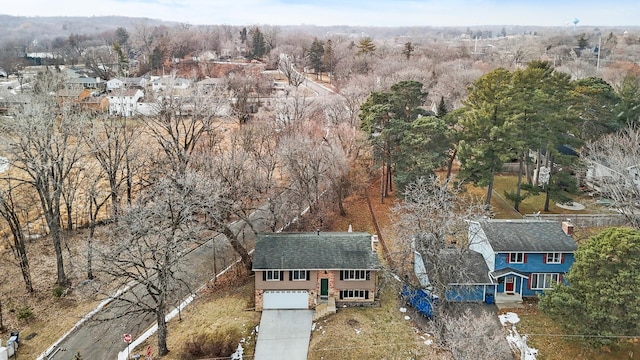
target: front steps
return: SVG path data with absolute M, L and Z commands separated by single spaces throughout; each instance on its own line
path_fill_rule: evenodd
M 332 296 L 325 302 L 326 301 L 321 302 L 316 306 L 315 311 L 313 318 L 313 322 L 328 315 L 336 313 L 336 309 L 335 300 Z

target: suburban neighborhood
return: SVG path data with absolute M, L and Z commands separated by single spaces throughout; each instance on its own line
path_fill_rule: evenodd
M 131 17 L 33 17 L 2 15 L 0 43 L 0 258 L 0 360 L 20 357 L 51 360 L 114 359 L 537 359 L 585 358 L 598 360 L 631 358 L 640 351 L 640 303 L 635 290 L 640 287 L 640 64 L 640 27 L 583 25 L 577 18 L 563 26 L 415 26 L 197 25 Z

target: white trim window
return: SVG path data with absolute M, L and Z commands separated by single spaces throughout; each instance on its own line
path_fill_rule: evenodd
M 267 270 L 266 273 L 266 281 L 280 281 L 280 271 L 272 270 Z
M 356 300 L 358 299 L 362 300 L 365 299 L 369 299 L 369 291 L 367 290 L 341 290 L 340 293 L 340 299 Z
M 531 289 L 544 290 L 552 289 L 554 284 L 559 283 L 560 279 L 560 274 L 556 273 L 531 273 Z
M 294 281 L 306 281 L 307 279 L 307 271 L 305 270 L 292 270 L 291 273 L 291 280 Z
M 558 253 L 554 252 L 555 253 L 547 253 L 546 256 L 546 263 L 549 264 L 561 264 L 562 262 L 562 253 Z
M 508 262 L 511 263 L 519 264 L 524 263 L 524 253 L 520 252 L 511 252 L 513 253 L 509 253 L 509 255 Z
M 369 280 L 370 278 L 370 271 L 364 270 L 342 270 L 341 273 L 341 280 L 351 281 L 354 280 Z

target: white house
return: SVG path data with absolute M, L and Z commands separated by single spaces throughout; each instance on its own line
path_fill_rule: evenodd
M 108 97 L 109 101 L 109 114 L 114 115 L 128 117 L 135 115 L 138 111 L 137 107 L 139 102 L 144 96 L 143 90 L 134 88 L 132 89 L 118 90 L 110 93 Z
M 163 77 L 152 81 L 152 91 L 162 91 L 167 89 L 182 90 L 186 89 L 190 87 L 190 81 L 186 79 L 182 78 L 167 77 Z
M 120 77 L 118 78 L 113 78 L 106 82 L 107 91 L 112 91 L 117 89 L 137 87 L 144 88 L 148 83 L 147 79 L 143 77 Z

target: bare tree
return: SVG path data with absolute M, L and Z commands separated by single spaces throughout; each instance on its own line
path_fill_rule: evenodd
M 218 185 L 201 176 L 191 173 L 186 173 L 174 178 L 168 177 L 160 179 L 130 207 L 126 208 L 121 215 L 120 221 L 112 231 L 112 245 L 99 250 L 100 264 L 97 271 L 111 281 L 124 285 L 132 282 L 142 284 L 130 291 L 117 295 L 114 299 L 113 306 L 120 309 L 118 317 L 129 317 L 137 315 L 154 315 L 158 326 L 158 349 L 160 357 L 168 353 L 166 315 L 171 305 L 175 303 L 175 295 L 193 292 L 189 284 L 193 275 L 183 257 L 184 253 L 199 242 L 199 235 L 203 229 L 196 220 L 205 211 L 212 215 L 218 207 Z
M 220 91 L 207 92 L 200 88 L 194 88 L 191 92 L 185 95 L 170 90 L 156 101 L 158 115 L 143 118 L 146 130 L 157 142 L 163 152 L 165 164 L 158 164 L 158 171 L 162 172 L 166 165 L 172 171 L 178 173 L 185 173 L 190 164 L 194 153 L 208 138 L 215 137 L 216 129 L 219 125 L 220 116 L 224 115 L 223 106 L 226 102 Z
M 328 187 L 327 178 L 330 167 L 328 152 L 331 150 L 328 143 L 322 135 L 319 129 L 314 130 L 312 126 L 307 126 L 310 130 L 305 133 L 292 133 L 283 138 L 280 149 L 280 156 L 283 172 L 289 185 L 289 189 L 293 192 L 298 200 L 299 212 L 308 207 L 311 213 L 315 213 L 319 208 L 319 201 L 322 194 Z
M 293 59 L 290 55 L 286 54 L 280 54 L 278 60 L 278 70 L 287 78 L 289 85 L 296 87 L 296 88 L 304 82 L 305 78 L 303 74 L 299 72 L 295 69 Z
M 637 213 L 640 199 L 640 186 L 637 177 L 640 172 L 638 165 L 640 161 L 640 129 L 634 126 L 630 126 L 617 133 L 607 135 L 596 141 L 588 143 L 584 146 L 582 161 L 588 166 L 587 179 L 602 198 L 612 201 L 612 206 L 625 216 L 630 225 L 640 230 L 640 218 Z
M 25 184 L 19 183 L 16 186 L 11 180 L 7 179 L 0 190 L 0 215 L 5 221 L 9 227 L 13 238 L 13 242 L 10 246 L 13 252 L 14 256 L 18 261 L 27 292 L 33 293 L 34 291 L 30 270 L 29 262 L 23 229 L 24 224 L 20 216 L 20 208 L 29 203 L 24 195 L 28 190 L 24 191 L 19 186 Z M 1 318 L 2 314 L 0 312 L 0 330 L 2 327 Z
M 304 121 L 311 117 L 311 113 L 315 110 L 315 100 L 307 95 L 304 89 L 297 89 L 297 88 L 290 91 L 285 95 L 277 98 L 276 101 L 275 110 L 276 122 L 281 129 L 292 128 L 296 128 L 302 126 Z
M 64 268 L 62 249 L 61 216 L 61 200 L 66 180 L 73 172 L 83 153 L 81 135 L 85 122 L 85 116 L 65 106 L 59 106 L 56 100 L 49 96 L 46 90 L 39 96 L 34 96 L 30 104 L 26 105 L 12 117 L 4 118 L 0 124 L 1 132 L 10 164 L 17 172 L 14 179 L 31 185 L 37 192 L 55 250 L 57 266 L 57 284 L 61 286 L 69 285 Z
M 468 242 L 468 225 L 465 220 L 471 220 L 487 215 L 482 201 L 462 193 L 460 188 L 452 184 L 449 179 L 443 180 L 434 175 L 428 178 L 420 178 L 406 187 L 402 201 L 393 209 L 396 223 L 396 228 L 404 241 L 399 256 L 403 258 L 409 257 L 413 251 L 417 251 L 425 262 L 428 278 L 428 291 L 440 297 L 440 304 L 435 309 L 433 324 L 437 338 L 442 345 L 447 342 L 448 330 L 451 326 L 446 316 L 450 311 L 451 304 L 444 295 L 450 290 L 451 284 L 467 284 L 475 271 L 466 264 L 470 261 Z
M 504 331 L 495 314 L 491 311 L 486 309 L 480 305 L 474 304 L 457 304 L 456 309 L 446 314 L 442 315 L 445 326 L 445 336 L 446 341 L 444 348 L 449 350 L 454 360 L 465 360 L 469 359 L 486 360 L 512 360 L 514 357 L 508 344 L 506 338 Z
M 89 148 L 90 153 L 97 161 L 101 168 L 104 175 L 108 181 L 110 193 L 109 197 L 111 201 L 111 218 L 117 221 L 120 203 L 121 188 L 128 178 L 126 169 L 128 164 L 127 160 L 131 158 L 134 144 L 138 141 L 140 131 L 139 127 L 134 124 L 127 124 L 126 118 L 109 117 L 101 121 L 95 121 L 90 123 L 90 127 L 86 134 L 85 140 Z

